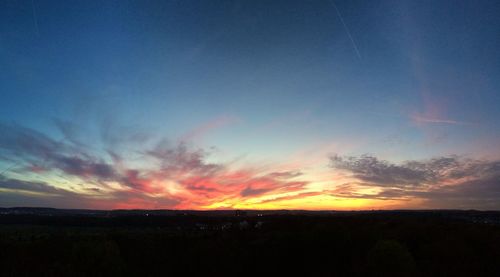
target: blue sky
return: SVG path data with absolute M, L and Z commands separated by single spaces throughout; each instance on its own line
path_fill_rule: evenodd
M 462 166 L 467 158 L 493 166 L 499 157 L 500 119 L 500 54 L 500 4 L 494 1 L 90 1 L 4 1 L 0 5 L 0 122 L 4 131 L 13 133 L 12 138 L 0 140 L 3 205 L 30 205 L 34 203 L 65 207 L 57 198 L 42 195 L 35 199 L 28 189 L 15 189 L 14 182 L 43 182 L 44 186 L 63 190 L 82 201 L 79 206 L 113 208 L 117 202 L 125 207 L 174 207 L 208 208 L 228 207 L 343 208 L 337 204 L 344 199 L 346 208 L 393 207 L 434 207 L 434 199 L 414 195 L 415 190 L 431 192 L 442 189 L 444 181 L 432 187 L 430 181 L 408 192 L 404 201 L 364 195 L 364 203 L 357 203 L 360 192 L 388 190 L 377 183 L 368 183 L 351 167 L 334 168 L 329 160 L 336 154 L 361 159 L 369 155 L 389 165 L 405 167 L 407 160 L 428 163 L 432 158 L 455 157 Z M 229 173 L 244 170 L 248 176 L 234 186 L 240 188 L 215 195 L 198 195 L 190 190 L 184 175 L 197 175 L 191 169 L 176 177 L 156 176 L 166 168 L 150 168 L 144 155 L 167 141 L 170 148 L 185 145 L 194 152 L 201 149 L 206 152 L 198 163 L 217 163 L 225 168 L 210 185 L 219 188 Z M 62 156 L 76 158 L 87 166 L 97 163 L 105 164 L 117 172 L 120 189 L 104 189 L 111 180 L 68 169 L 59 163 Z M 48 158 L 14 146 L 27 132 L 37 138 L 43 135 L 65 150 L 57 156 L 58 163 L 47 162 Z M 280 171 L 300 172 L 299 182 L 305 183 L 300 190 L 287 190 L 276 184 L 258 185 L 248 181 Z M 144 200 L 145 191 L 127 187 L 122 177 L 132 169 L 140 172 L 136 175 L 154 182 L 162 190 Z M 71 182 L 105 190 L 97 196 L 72 188 Z M 351 182 L 351 195 L 335 194 L 335 187 Z M 242 197 L 242 190 L 254 187 L 263 194 L 255 198 Z M 290 200 L 273 206 L 258 205 L 274 197 Z M 34 175 L 25 170 L 43 163 L 49 164 Z M 176 199 L 163 205 L 150 206 L 158 198 Z M 322 206 L 310 206 L 309 196 L 320 198 Z M 70 183 L 59 185 L 53 176 L 66 176 Z M 120 154 L 120 163 L 112 159 L 111 152 Z M 126 191 L 133 196 L 120 198 L 117 193 Z M 464 180 L 453 180 L 457 188 Z M 500 185 L 492 187 L 494 195 Z

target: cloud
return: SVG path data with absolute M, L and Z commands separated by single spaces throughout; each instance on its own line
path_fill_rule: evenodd
M 257 189 L 259 188 L 253 188 L 250 186 L 248 186 L 240 192 L 241 196 L 246 197 L 251 196 L 255 196 L 264 194 L 272 190 L 271 188 L 263 188 Z
M 87 187 L 83 189 L 89 193 L 80 193 L 50 185 L 44 182 L 34 181 L 27 181 L 7 178 L 0 175 L 0 199 L 3 206 L 37 206 L 67 208 L 117 209 L 118 208 L 135 208 L 140 207 L 153 209 L 158 208 L 175 207 L 180 201 L 172 197 L 155 197 L 145 194 L 139 194 L 132 191 L 114 191 L 103 194 L 103 189 L 96 187 Z
M 270 193 L 271 192 L 290 192 L 302 190 L 307 184 L 307 182 L 297 181 L 292 180 L 303 173 L 292 171 L 290 172 L 273 172 L 261 177 L 257 177 L 249 178 L 245 183 L 246 187 L 240 193 L 242 197 L 254 196 L 258 196 Z
M 200 148 L 195 149 L 182 142 L 175 145 L 170 145 L 164 142 L 161 142 L 153 149 L 146 152 L 146 154 L 158 160 L 161 165 L 161 172 L 165 175 L 172 175 L 182 173 L 189 173 L 196 174 L 200 176 L 206 176 L 211 175 L 223 168 L 223 166 L 218 164 L 204 162 L 206 158 L 210 153 Z
M 0 132 L 3 136 L 0 136 L 0 149 L 6 152 L 9 157 L 18 157 L 35 156 L 41 158 L 51 158 L 60 151 L 64 151 L 66 147 L 65 145 L 52 139 L 40 132 L 14 124 L 10 125 L 0 123 Z
M 233 203 L 275 193 L 296 192 L 304 189 L 309 182 L 297 179 L 303 176 L 299 171 L 273 171 L 271 167 L 254 167 L 246 166 L 236 169 L 230 163 L 208 162 L 211 150 L 195 147 L 186 142 L 170 143 L 163 138 L 153 145 L 136 144 L 133 150 L 139 157 L 140 163 L 131 161 L 127 152 L 120 154 L 120 148 L 116 147 L 112 150 L 97 151 L 78 141 L 78 137 L 58 141 L 38 131 L 20 126 L 2 124 L 0 128 L 7 135 L 0 138 L 1 161 L 14 164 L 7 172 L 11 186 L 9 193 L 30 194 L 39 194 L 42 187 L 49 193 L 79 200 L 74 203 L 92 203 L 101 207 L 128 207 L 167 208 L 181 207 L 186 208 L 198 208 L 212 205 L 220 202 L 229 201 Z M 39 177 L 43 180 L 56 180 L 55 176 L 60 176 L 66 184 L 64 189 L 58 189 L 62 182 L 55 182 L 50 185 L 38 181 Z M 112 141 L 121 136 L 114 134 L 107 134 L 103 146 Z M 18 180 L 16 176 L 24 176 L 34 182 L 28 182 Z M 129 142 L 127 133 L 122 136 Z M 70 132 L 72 136 L 77 132 Z
M 357 157 L 343 157 L 336 155 L 330 156 L 330 167 L 350 171 L 355 178 L 382 186 L 398 186 L 398 187 L 431 185 L 446 181 L 458 180 L 462 178 L 482 178 L 492 175 L 500 174 L 500 161 L 494 161 L 471 159 L 454 156 L 440 157 L 422 161 L 405 161 L 400 164 L 396 164 L 385 161 L 369 155 L 364 155 Z
M 302 199 L 305 198 L 320 195 L 326 194 L 329 192 L 321 191 L 312 191 L 308 192 L 300 192 L 295 194 L 282 196 L 275 197 L 268 199 L 263 200 L 258 203 L 266 203 L 283 201 L 288 200 Z
M 68 121 L 66 121 L 58 119 L 54 119 L 54 124 L 64 137 L 64 139 L 75 145 L 78 145 L 83 146 L 84 144 L 79 140 L 78 133 L 79 128 L 75 125 Z
M 66 195 L 68 191 L 54 187 L 42 182 L 23 181 L 23 180 L 10 179 L 0 175 L 0 188 L 12 190 L 19 190 L 28 192 L 46 194 L 57 195 L 61 196 Z
M 24 163 L 29 165 L 25 167 L 33 172 L 41 172 L 47 170 L 59 170 L 67 174 L 85 178 L 95 178 L 101 180 L 108 180 L 116 178 L 117 174 L 112 166 L 90 154 L 82 145 L 76 146 L 71 145 L 62 141 L 57 141 L 41 133 L 34 130 L 16 125 L 6 125 L 0 124 L 0 133 L 6 134 L 0 138 L 0 151 L 4 152 L 10 157 L 18 163 Z
M 412 199 L 416 198 L 425 200 L 434 207 L 460 207 L 464 206 L 473 207 L 490 207 L 500 208 L 500 160 L 488 160 L 474 159 L 456 156 L 439 157 L 421 161 L 407 161 L 396 164 L 367 155 L 356 157 L 342 157 L 334 154 L 330 159 L 330 168 L 350 172 L 355 181 L 338 186 L 330 192 L 338 197 L 377 199 Z M 378 190 L 367 193 L 365 190 L 374 188 Z
M 117 173 L 112 166 L 106 163 L 78 157 L 57 156 L 51 163 L 53 167 L 59 169 L 68 174 L 78 176 L 84 178 L 90 177 L 91 178 L 96 178 L 100 180 L 112 180 L 117 178 Z
M 123 137 L 127 144 L 126 152 L 120 146 L 110 150 L 107 143 L 102 143 L 106 149 L 101 151 L 73 141 L 81 141 L 77 138 L 58 140 L 38 131 L 17 125 L 0 124 L 0 161 L 4 166 L 0 175 L 0 198 L 2 205 L 46 204 L 57 207 L 92 208 L 175 208 L 198 209 L 258 204 L 286 201 L 320 195 L 342 198 L 408 201 L 414 199 L 424 200 L 428 207 L 500 208 L 500 160 L 475 159 L 453 155 L 424 160 L 413 160 L 395 163 L 369 155 L 353 156 L 343 156 L 333 155 L 329 157 L 330 168 L 343 174 L 335 174 L 341 184 L 333 187 L 324 187 L 325 180 L 330 174 L 313 176 L 320 186 L 310 181 L 311 176 L 303 174 L 301 166 L 288 167 L 281 165 L 254 166 L 237 162 L 215 162 L 211 148 L 200 148 L 185 142 L 172 143 L 168 140 L 162 139 L 148 143 L 133 142 L 125 132 Z M 114 138 L 120 139 L 120 134 L 109 134 Z M 129 154 L 134 153 L 134 160 Z
M 220 202 L 236 204 L 264 196 L 289 192 L 294 192 L 303 190 L 309 182 L 293 180 L 298 176 L 296 173 L 280 172 L 276 174 L 277 172 L 266 173 L 256 169 L 235 170 L 225 167 L 223 169 L 211 175 L 202 177 L 194 176 L 186 178 L 182 178 L 178 180 L 191 194 L 187 201 L 191 202 L 195 201 L 198 205 L 207 206 Z
M 102 207 L 83 194 L 79 194 L 66 189 L 56 187 L 40 181 L 28 181 L 8 178 L 0 175 L 0 202 L 4 207 L 23 206 L 55 207 L 66 208 L 73 208 L 92 207 L 97 208 Z
M 144 146 L 153 139 L 153 135 L 148 132 L 139 126 L 125 126 L 118 124 L 110 117 L 106 117 L 100 121 L 96 125 L 98 126 L 101 143 L 105 146 L 107 150 L 114 151 L 119 151 L 120 148 L 125 147 L 136 147 L 140 145 Z
M 391 164 L 390 162 L 380 160 L 375 157 L 367 155 L 364 155 L 360 157 L 343 157 L 336 155 L 330 157 L 330 166 L 337 169 L 347 170 L 353 173 L 356 178 L 363 181 L 375 183 L 382 186 L 389 185 L 397 185 L 401 186 L 418 185 L 432 178 L 433 178 L 432 173 L 426 170 L 420 164 L 412 163 L 400 165 Z

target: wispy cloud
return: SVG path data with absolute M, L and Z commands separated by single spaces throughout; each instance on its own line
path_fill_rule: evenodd
M 412 121 L 418 124 L 423 124 L 427 123 L 432 124 L 444 124 L 463 125 L 471 125 L 471 123 L 467 122 L 452 120 L 451 119 L 439 118 L 426 117 L 421 115 L 414 115 L 412 116 L 411 117 Z
M 57 183 L 53 185 L 35 180 L 28 182 L 9 177 L 8 188 L 5 182 L 3 187 L 13 193 L 21 189 L 25 195 L 28 191 L 39 194 L 41 188 L 46 188 L 52 193 L 82 200 L 74 203 L 80 203 L 84 200 L 90 203 L 103 202 L 100 206 L 109 207 L 112 203 L 117 207 L 150 207 L 172 208 L 176 207 L 191 208 L 200 208 L 228 200 L 232 203 L 275 193 L 299 191 L 307 185 L 307 181 L 295 180 L 301 177 L 301 173 L 296 171 L 275 171 L 271 168 L 252 167 L 232 168 L 229 163 L 219 163 L 207 162 L 207 158 L 213 153 L 204 149 L 195 147 L 185 142 L 171 143 L 164 139 L 160 140 L 152 146 L 142 146 L 136 152 L 140 153 L 141 163 L 133 165 L 119 153 L 114 151 L 102 151 L 100 155 L 94 154 L 84 144 L 74 143 L 75 139 L 58 141 L 38 131 L 16 125 L 1 124 L 0 131 L 8 135 L 0 137 L 0 151 L 14 163 L 14 168 L 7 168 L 21 175 L 44 176 L 44 181 L 54 175 L 63 177 L 70 184 L 60 190 Z M 86 185 L 83 189 L 79 186 L 73 186 L 75 181 Z
M 412 199 L 419 199 L 434 207 L 456 207 L 460 206 L 500 208 L 500 160 L 475 159 L 453 155 L 424 160 L 412 160 L 399 163 L 393 163 L 370 155 L 346 156 L 333 155 L 329 157 L 330 167 L 336 173 L 309 175 L 306 168 L 296 165 L 289 167 L 279 164 L 254 165 L 211 161 L 212 151 L 184 142 L 173 142 L 163 139 L 147 144 L 136 143 L 134 151 L 139 158 L 140 162 L 130 160 L 128 155 L 119 148 L 112 150 L 96 151 L 71 139 L 57 140 L 39 131 L 13 124 L 0 124 L 0 161 L 5 166 L 0 175 L 0 198 L 2 205 L 47 205 L 59 207 L 116 208 L 225 208 L 246 206 L 253 207 L 287 204 L 305 199 L 367 199 L 381 201 L 408 201 Z M 321 203 L 325 207 L 334 208 L 334 203 Z
M 228 125 L 236 123 L 240 121 L 240 119 L 234 116 L 230 116 L 224 115 L 226 116 L 221 116 L 214 119 L 205 123 L 200 125 L 186 133 L 180 140 L 182 142 L 187 142 L 199 139 L 206 135 L 211 131 Z

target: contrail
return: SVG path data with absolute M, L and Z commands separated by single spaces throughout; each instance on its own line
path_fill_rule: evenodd
M 334 1 L 332 0 L 330 0 L 330 2 L 336 11 L 337 14 L 340 20 L 343 25 L 346 32 L 350 40 L 357 55 L 360 60 L 361 58 L 361 56 L 357 46 L 350 32 L 350 31 L 345 22 L 342 15 L 341 14 Z
M 461 125 L 471 125 L 471 123 L 467 122 L 457 121 L 453 120 L 436 118 L 432 118 L 415 115 L 416 116 L 411 116 L 411 119 L 418 123 L 437 123 Z
M 35 29 L 37 36 L 40 36 L 39 31 L 37 16 L 36 11 L 34 0 L 31 1 L 32 5 L 32 9 L 33 17 L 35 28 Z
M 5 169 L 1 172 L 0 171 L 0 175 L 2 175 L 13 168 L 13 167 L 17 166 L 20 162 L 18 161 L 14 163 L 10 166 Z

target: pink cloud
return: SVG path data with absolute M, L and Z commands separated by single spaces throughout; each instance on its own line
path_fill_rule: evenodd
M 181 137 L 180 142 L 186 142 L 200 139 L 206 135 L 210 132 L 216 129 L 224 127 L 231 124 L 236 123 L 240 121 L 240 119 L 236 117 L 224 115 L 216 118 L 201 125 L 191 130 Z

